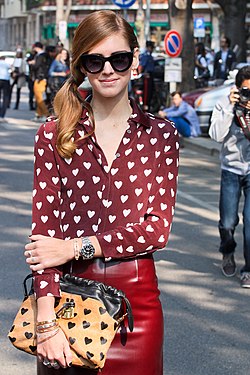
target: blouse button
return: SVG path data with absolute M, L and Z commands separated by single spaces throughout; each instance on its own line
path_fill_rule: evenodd
M 115 157 L 116 155 L 116 158 L 118 158 L 120 157 L 120 153 L 116 153 Z
M 127 129 L 127 133 L 131 133 L 131 129 Z

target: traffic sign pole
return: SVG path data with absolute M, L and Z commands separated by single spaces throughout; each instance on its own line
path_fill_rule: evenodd
M 181 54 L 182 48 L 182 39 L 179 33 L 174 30 L 170 30 L 166 35 L 164 39 L 164 44 L 166 53 L 170 58 L 165 60 L 165 74 L 164 78 L 165 82 L 169 82 L 169 86 L 170 92 L 176 91 L 177 82 L 181 82 L 182 70 L 182 59 L 177 57 Z

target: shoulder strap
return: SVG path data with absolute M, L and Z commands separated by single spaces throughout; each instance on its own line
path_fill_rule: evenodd
M 247 121 L 246 117 L 245 117 L 243 109 L 241 109 L 238 107 L 236 107 L 235 110 L 235 114 L 236 120 L 240 127 L 241 127 L 246 138 L 250 141 L 250 125 L 249 121 Z

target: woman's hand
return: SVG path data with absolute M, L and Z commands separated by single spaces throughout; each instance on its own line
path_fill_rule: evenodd
M 46 236 L 40 235 L 33 235 L 29 237 L 32 242 L 26 244 L 25 249 L 24 255 L 27 257 L 26 261 L 30 266 L 31 271 L 40 271 L 44 269 L 58 266 L 66 263 L 74 258 L 74 249 L 73 240 L 67 241 Z
M 58 332 L 53 336 L 46 339 L 41 339 L 43 338 L 37 340 L 37 356 L 39 361 L 45 364 L 49 362 L 54 365 L 48 364 L 48 368 L 49 367 L 59 368 L 57 366 L 65 368 L 72 365 L 72 355 L 70 349 L 69 344 L 62 330 L 60 328 Z
M 166 118 L 166 114 L 163 110 L 159 110 L 158 113 L 159 116 L 163 118 Z

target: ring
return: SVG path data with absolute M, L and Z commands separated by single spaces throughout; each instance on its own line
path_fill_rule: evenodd
M 50 364 L 53 368 L 58 369 L 60 368 L 60 366 L 57 361 L 53 361 L 55 362 L 51 362 Z
M 35 258 L 33 257 L 31 257 L 31 263 L 35 263 Z
M 43 360 L 43 364 L 46 366 L 50 365 L 50 361 L 46 358 Z

